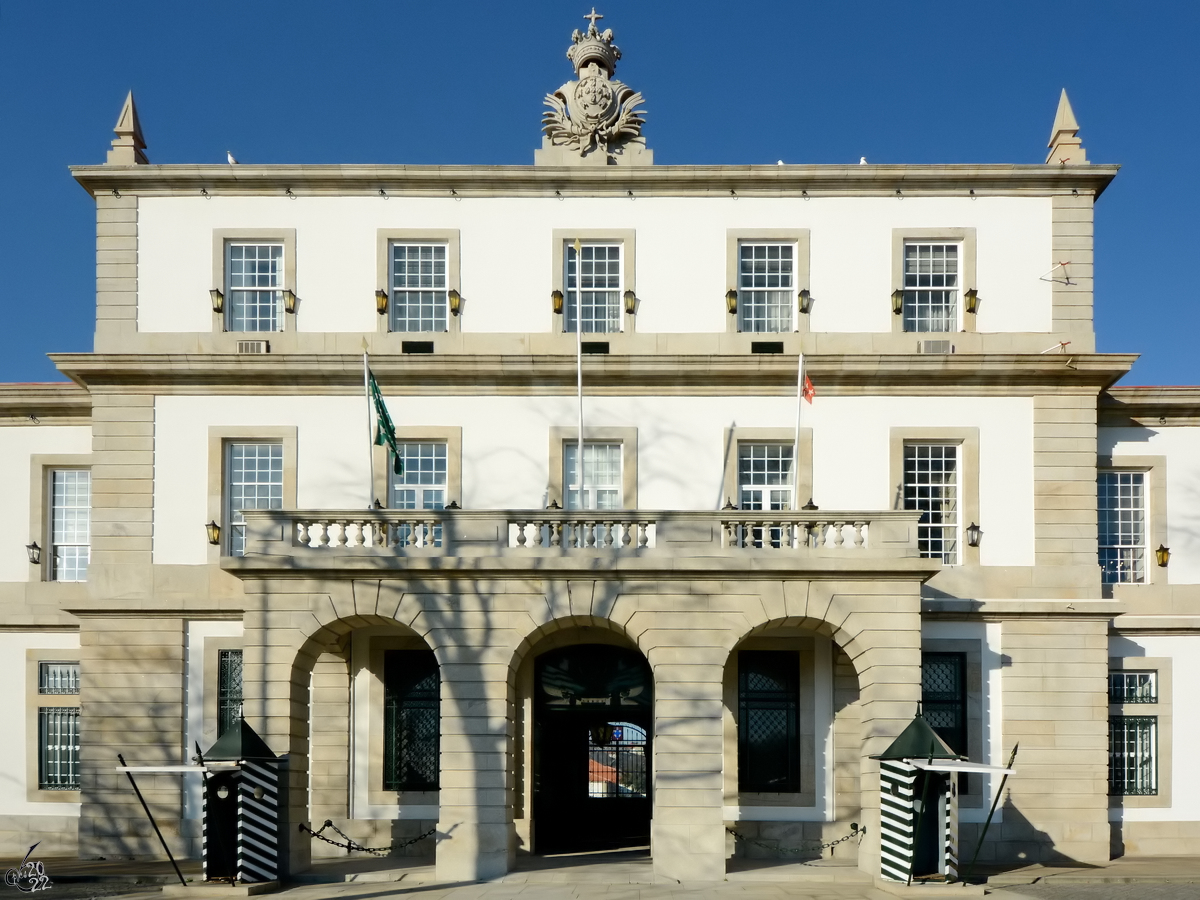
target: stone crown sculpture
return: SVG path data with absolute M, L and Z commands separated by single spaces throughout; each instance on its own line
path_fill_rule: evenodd
M 621 51 L 613 42 L 613 30 L 598 31 L 596 21 L 601 17 L 593 8 L 586 33 L 575 29 L 567 56 L 574 66 L 577 77 L 546 97 L 544 102 L 549 109 L 543 116 L 544 147 L 536 155 L 536 163 L 557 165 L 650 163 L 652 158 L 641 136 L 644 111 L 637 108 L 643 103 L 643 96 L 614 78 L 616 62 L 621 58 Z

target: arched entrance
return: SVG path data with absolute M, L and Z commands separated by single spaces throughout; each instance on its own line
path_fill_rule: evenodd
M 607 644 L 577 644 L 546 652 L 535 660 L 534 678 L 533 815 L 536 830 L 535 851 L 542 854 L 577 852 L 646 846 L 650 841 L 653 710 L 653 685 L 650 667 L 640 652 Z

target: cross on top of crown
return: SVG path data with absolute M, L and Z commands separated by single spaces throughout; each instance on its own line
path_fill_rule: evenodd
M 597 32 L 596 25 L 596 21 L 605 17 L 604 16 L 596 13 L 594 6 L 591 12 L 589 15 L 585 15 L 584 18 L 590 20 L 590 25 L 589 30 L 593 33 Z

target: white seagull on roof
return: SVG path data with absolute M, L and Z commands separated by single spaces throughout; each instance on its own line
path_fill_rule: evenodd
M 227 150 L 227 160 L 228 164 L 233 165 L 237 165 L 238 161 L 233 155 L 231 151 Z
M 862 165 L 866 165 L 868 164 L 867 160 L 865 156 L 861 156 L 860 159 L 859 164 Z

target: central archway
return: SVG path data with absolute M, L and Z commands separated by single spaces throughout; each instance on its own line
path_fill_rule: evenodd
M 548 651 L 534 660 L 533 815 L 536 831 L 535 851 L 541 854 L 579 852 L 648 846 L 652 808 L 651 771 L 653 723 L 653 681 L 650 667 L 640 652 L 611 644 L 576 644 Z

